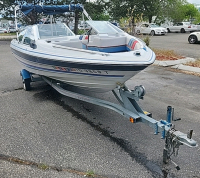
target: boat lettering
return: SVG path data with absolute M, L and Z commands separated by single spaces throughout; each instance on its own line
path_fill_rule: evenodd
M 108 74 L 108 71 L 93 70 L 85 69 L 71 68 L 67 67 L 53 66 L 54 69 L 62 71 L 73 72 L 89 73 L 94 74 Z

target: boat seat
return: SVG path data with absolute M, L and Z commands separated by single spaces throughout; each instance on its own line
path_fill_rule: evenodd
M 88 41 L 88 37 L 86 34 L 84 37 L 83 35 L 82 41 L 81 39 L 83 46 L 82 44 L 83 49 L 93 50 L 96 51 L 113 53 L 118 52 L 122 52 L 139 49 L 140 47 L 139 43 L 136 40 L 132 39 L 129 41 L 126 36 L 120 36 L 120 37 L 104 35 L 99 36 L 95 35 L 90 35 Z M 134 45 L 133 43 L 134 40 Z

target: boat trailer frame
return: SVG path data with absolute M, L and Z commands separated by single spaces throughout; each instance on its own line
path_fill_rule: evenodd
M 180 145 L 186 145 L 190 147 L 196 147 L 197 143 L 192 137 L 193 130 L 191 130 L 186 134 L 183 133 L 175 129 L 175 125 L 172 124 L 174 112 L 174 108 L 170 106 L 167 107 L 167 116 L 166 120 L 162 120 L 158 121 L 152 118 L 152 114 L 145 111 L 138 105 L 137 101 L 144 98 L 145 92 L 145 88 L 141 85 L 136 87 L 132 90 L 128 89 L 126 86 L 119 83 L 117 88 L 112 91 L 115 97 L 116 97 L 120 104 L 116 104 L 108 101 L 93 97 L 70 91 L 63 88 L 61 82 L 48 78 L 44 76 L 39 76 L 40 78 L 39 80 L 43 79 L 46 82 L 58 92 L 63 95 L 90 103 L 108 108 L 115 111 L 123 116 L 128 119 L 133 123 L 141 122 L 147 125 L 153 129 L 155 135 L 161 132 L 161 138 L 165 140 L 165 145 L 163 151 L 163 161 L 166 165 L 170 160 L 174 164 L 177 170 L 181 169 L 178 165 L 171 160 L 171 155 L 177 156 Z M 23 81 L 25 91 L 26 90 L 30 90 L 30 83 L 34 81 L 38 81 L 38 78 L 33 77 L 34 74 L 29 73 L 26 69 L 19 71 Z

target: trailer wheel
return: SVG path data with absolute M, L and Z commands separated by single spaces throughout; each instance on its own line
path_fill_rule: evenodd
M 24 89 L 25 91 L 29 91 L 31 87 L 30 86 L 30 79 L 24 79 L 23 84 Z

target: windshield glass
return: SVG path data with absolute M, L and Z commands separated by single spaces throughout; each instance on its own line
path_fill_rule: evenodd
M 152 27 L 159 27 L 161 26 L 154 24 L 149 25 Z
M 59 24 L 42 24 L 38 25 L 38 29 L 39 33 L 41 39 L 50 38 L 65 36 L 74 36 L 74 33 L 65 25 L 61 23 Z
M 110 23 L 106 21 L 87 21 L 87 22 L 91 27 L 92 28 L 100 34 L 114 34 L 118 33 L 123 32 L 122 30 Z

